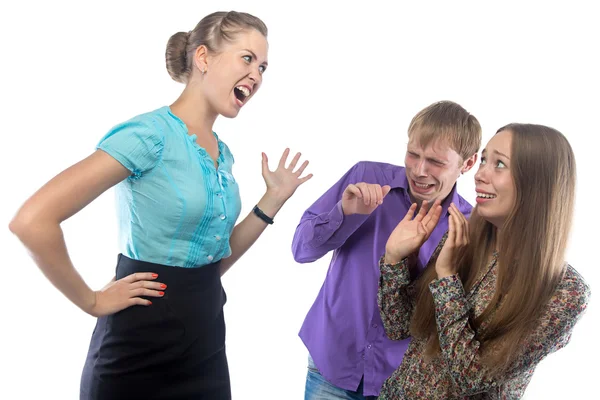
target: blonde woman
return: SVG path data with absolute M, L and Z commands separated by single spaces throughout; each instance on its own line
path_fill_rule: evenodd
M 225 352 L 224 293 L 220 278 L 257 239 L 298 186 L 312 176 L 300 177 L 307 165 L 306 161 L 296 169 L 300 153 L 286 166 L 289 150 L 285 151 L 275 171 L 269 171 L 267 156 L 262 154 L 262 171 L 267 191 L 246 218 L 236 226 L 241 207 L 238 185 L 232 174 L 233 157 L 227 145 L 211 129 L 218 115 L 233 118 L 258 91 L 268 64 L 267 28 L 261 20 L 249 14 L 234 12 L 219 12 L 206 16 L 192 31 L 176 33 L 169 40 L 166 51 L 167 70 L 173 79 L 186 85 L 175 103 L 135 117 L 114 127 L 102 139 L 93 154 L 55 177 L 27 201 L 9 226 L 23 242 L 44 274 L 66 297 L 86 312 L 99 318 L 93 334 L 81 381 L 81 399 L 227 399 L 231 398 L 228 366 Z M 114 185 L 117 193 L 121 251 L 116 270 L 116 279 L 100 291 L 91 290 L 76 271 L 68 255 L 60 224 Z

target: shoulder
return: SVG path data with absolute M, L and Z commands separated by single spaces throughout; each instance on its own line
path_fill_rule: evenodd
M 591 294 L 590 287 L 576 270 L 568 264 L 563 275 L 547 305 L 540 319 L 540 326 L 537 328 L 543 332 L 544 342 L 549 346 L 553 346 L 554 350 L 564 347 L 570 340 L 572 330 L 584 314 L 587 308 Z
M 168 125 L 163 114 L 164 113 L 163 108 L 137 115 L 129 119 L 114 125 L 105 135 L 102 140 L 108 139 L 110 137 L 118 134 L 121 136 L 133 139 L 150 140 L 154 142 L 162 142 L 164 139 L 164 133 Z
M 467 219 L 469 218 L 473 210 L 473 206 L 463 197 L 459 194 L 458 195 L 458 190 L 453 200 L 460 211 L 464 214 Z M 453 190 L 456 190 L 456 186 L 455 189 Z
M 359 161 L 347 172 L 353 174 L 357 181 L 364 181 L 368 183 L 390 184 L 398 175 L 406 174 L 405 173 L 404 167 L 399 166 L 387 163 L 372 161 Z
M 165 132 L 173 129 L 173 124 L 177 122 L 169 114 L 167 107 L 162 107 L 151 111 L 139 114 L 121 124 L 132 127 L 135 126 L 164 139 Z
M 591 289 L 589 285 L 579 273 L 571 265 L 567 265 L 563 277 L 558 285 L 554 295 L 552 298 L 554 308 L 559 308 L 563 310 L 563 312 L 570 312 L 576 315 L 581 314 L 587 308 L 591 295 Z
M 148 170 L 156 166 L 162 157 L 164 145 L 164 135 L 167 130 L 165 124 L 168 124 L 168 120 L 161 114 L 162 109 L 138 115 L 114 126 L 102 137 L 95 147 L 104 151 L 120 162 L 127 168 L 133 172 L 138 173 Z

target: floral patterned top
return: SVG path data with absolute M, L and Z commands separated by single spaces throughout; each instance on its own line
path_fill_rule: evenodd
M 400 367 L 385 381 L 379 396 L 379 400 L 406 399 L 478 399 L 518 399 L 522 397 L 537 365 L 543 358 L 565 346 L 569 341 L 574 326 L 585 310 L 591 293 L 589 287 L 575 269 L 568 265 L 563 277 L 542 315 L 539 324 L 526 340 L 523 355 L 513 362 L 507 373 L 494 379 L 480 362 L 478 353 L 480 344 L 476 338 L 476 332 L 471 328 L 470 319 L 480 315 L 492 299 L 495 289 L 497 273 L 497 254 L 483 272 L 470 292 L 466 294 L 459 276 L 455 275 L 432 281 L 429 286 L 435 303 L 435 314 L 442 354 L 430 361 L 425 361 L 422 355 L 427 341 L 413 338 Z M 411 282 L 407 258 L 396 264 L 385 264 L 382 257 L 380 261 L 381 274 L 378 295 L 378 304 L 387 335 L 395 341 L 407 338 L 416 295 L 415 281 Z M 431 259 L 434 263 L 444 242 L 445 236 Z M 486 325 L 485 320 L 480 327 L 484 329 Z

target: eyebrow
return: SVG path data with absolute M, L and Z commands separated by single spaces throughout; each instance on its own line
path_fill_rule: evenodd
M 494 153 L 504 157 L 510 160 L 510 157 L 509 157 L 505 154 L 495 149 L 493 151 Z M 482 151 L 482 155 L 486 153 L 487 153 L 487 149 L 485 149 Z
M 252 55 L 255 59 L 259 59 L 258 58 L 254 52 L 252 50 L 248 49 L 244 49 L 244 51 L 246 51 L 252 54 Z M 268 63 L 269 62 L 265 61 L 261 64 L 268 65 Z
M 508 159 L 510 159 L 510 157 L 509 157 L 503 153 L 496 150 L 494 150 L 494 153 L 504 157 Z
M 447 160 L 439 159 L 441 158 L 429 157 L 425 156 L 426 159 L 432 161 L 442 164 L 448 164 L 449 161 Z M 406 148 L 409 153 L 415 154 L 419 154 L 417 152 L 410 148 Z
M 444 165 L 448 163 L 449 162 L 441 159 L 430 157 L 426 157 L 427 160 L 428 158 L 428 160 L 436 162 L 440 164 L 444 164 Z

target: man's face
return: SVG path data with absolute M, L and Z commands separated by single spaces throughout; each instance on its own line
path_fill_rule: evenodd
M 444 141 L 434 140 L 423 147 L 415 133 L 408 144 L 405 159 L 405 168 L 409 184 L 411 200 L 419 204 L 426 199 L 431 205 L 437 199 L 443 200 L 448 196 L 461 173 L 466 172 L 475 162 L 473 158 L 462 160 L 461 156 Z

